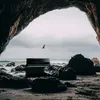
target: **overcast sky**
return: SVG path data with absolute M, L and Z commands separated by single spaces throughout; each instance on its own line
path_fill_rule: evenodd
M 96 40 L 96 34 L 93 29 L 89 22 L 87 17 L 83 11 L 82 13 L 79 9 L 75 8 L 69 8 L 67 9 L 59 10 L 55 10 L 47 13 L 39 17 L 30 23 L 27 28 L 24 29 L 19 35 L 12 39 L 6 49 L 2 54 L 0 58 L 1 59 L 7 59 L 5 60 L 12 59 L 24 59 L 27 57 L 48 57 L 52 59 L 68 59 L 75 54 L 80 53 L 84 55 L 89 58 L 96 57 L 100 58 L 100 47 L 97 41 Z M 45 43 L 46 47 L 45 49 L 42 49 L 42 47 Z

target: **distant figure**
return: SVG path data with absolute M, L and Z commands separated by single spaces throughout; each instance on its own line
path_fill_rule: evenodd
M 42 49 L 45 49 L 45 45 L 43 45 Z

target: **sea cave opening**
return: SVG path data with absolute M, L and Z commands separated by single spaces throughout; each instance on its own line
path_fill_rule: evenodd
M 43 0 L 37 1 L 39 0 L 18 0 L 18 6 L 12 5 L 12 0 L 5 8 L 3 13 L 1 8 L 1 32 L 0 43 L 0 84 L 0 99 L 8 100 L 15 99 L 25 100 L 32 99 L 63 99 L 69 100 L 75 99 L 73 100 L 82 99 L 84 100 L 89 99 L 100 99 L 100 68 L 100 54 L 99 56 L 100 48 L 98 41 L 100 44 L 100 33 L 99 24 L 100 26 L 99 18 L 100 14 L 99 13 L 99 0 L 94 1 L 92 0 L 86 0 L 88 1 L 80 0 L 46 0 L 48 1 Z M 67 7 L 71 6 L 71 8 L 56 10 L 50 11 L 52 9 Z M 32 58 L 51 58 L 49 59 L 34 59 Z M 79 9 L 72 7 L 73 6 L 77 6 Z M 46 12 L 51 11 L 43 15 L 41 15 Z M 12 14 L 12 6 L 14 11 Z M 97 38 L 98 42 L 96 40 L 96 34 Z M 42 16 L 35 18 L 40 15 Z M 17 34 L 22 31 L 19 35 Z M 5 23 L 2 25 L 3 21 Z M 14 17 L 14 20 L 11 18 Z M 89 22 L 90 19 L 91 25 Z M 10 13 L 8 16 L 8 12 Z
M 27 28 L 26 28 L 17 36 L 12 39 L 6 49 L 2 54 L 0 58 L 2 60 L 20 60 L 28 58 L 49 58 L 52 60 L 68 60 L 72 56 L 80 53 L 86 56 L 87 57 L 91 58 L 95 57 L 100 58 L 99 52 L 100 50 L 100 48 L 95 38 L 96 38 L 96 36 L 95 32 L 89 22 L 87 17 L 85 13 L 79 10 L 78 8 L 73 7 L 71 8 L 51 11 L 37 18 L 30 23 Z

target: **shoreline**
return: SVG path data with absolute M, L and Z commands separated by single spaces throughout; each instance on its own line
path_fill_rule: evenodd
M 72 84 L 76 85 L 76 87 L 68 87 L 68 89 L 66 91 L 58 93 L 35 93 L 30 91 L 31 88 L 17 89 L 4 88 L 0 88 L 0 100 L 99 100 L 100 98 L 99 93 L 100 95 L 100 73 L 98 74 L 97 72 L 97 75 L 89 76 L 78 76 L 77 80 L 66 81 L 69 82 Z

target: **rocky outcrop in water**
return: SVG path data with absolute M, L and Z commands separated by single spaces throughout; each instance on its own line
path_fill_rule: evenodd
M 93 62 L 89 59 L 84 57 L 83 55 L 79 54 L 78 54 L 74 56 L 70 59 L 68 64 L 67 67 L 69 67 L 73 68 L 76 72 L 77 75 L 92 75 L 96 74 Z
M 8 71 L 4 68 L 0 68 L 0 71 L 6 71 L 4 72 Z
M 25 66 L 27 65 L 19 65 L 16 67 L 11 69 L 11 72 L 20 72 L 25 71 Z
M 11 62 L 7 64 L 6 67 L 11 67 L 15 66 L 15 62 Z
M 19 33 L 33 20 L 39 16 L 49 11 L 51 11 L 55 9 L 61 9 L 71 7 L 78 7 L 80 10 L 85 12 L 91 23 L 97 35 L 97 39 L 100 43 L 100 0 L 38 0 L 9 0 L 11 1 L 5 0 L 1 0 L 0 3 L 0 35 L 0 53 L 2 53 L 7 45 L 11 39 Z M 66 11 L 65 13 L 67 13 Z
M 60 70 L 62 66 L 52 65 L 49 66 L 44 69 L 44 72 L 48 74 L 50 76 L 57 77 L 59 74 L 59 70 Z
M 95 66 L 95 70 L 96 72 L 100 72 L 100 64 L 96 64 Z
M 46 67 L 44 71 L 46 72 L 48 76 L 56 77 L 57 78 L 61 80 L 76 80 L 76 72 L 71 68 L 66 68 L 63 66 L 53 65 L 49 65 L 51 66 Z
M 4 71 L 0 71 L 0 88 L 25 88 L 29 87 L 29 81 L 27 79 L 20 77 L 16 77 L 9 74 Z

